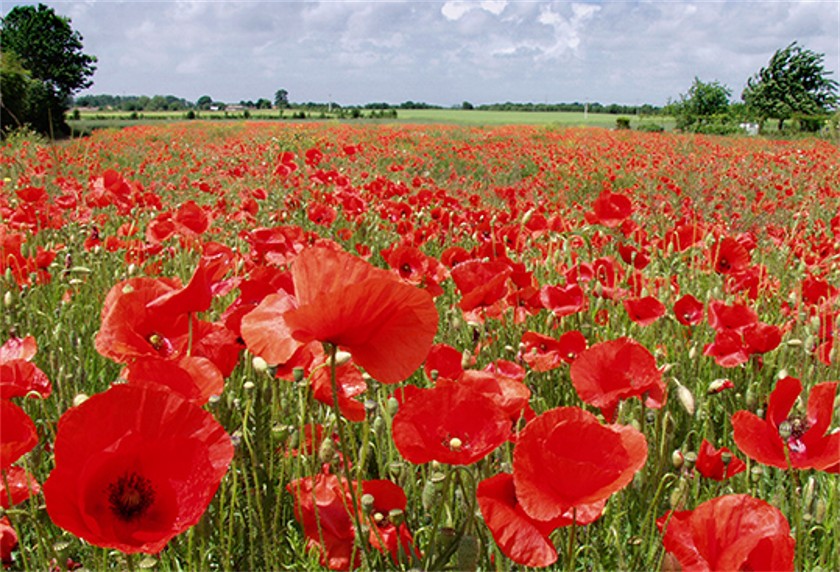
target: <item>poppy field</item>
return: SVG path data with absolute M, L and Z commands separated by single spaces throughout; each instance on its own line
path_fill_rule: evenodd
M 780 141 L 537 126 L 352 125 L 335 123 L 196 122 L 111 129 L 58 145 L 17 138 L 0 149 L 0 241 L 3 306 L 0 345 L 0 557 L 11 570 L 522 570 L 840 570 L 840 399 L 840 152 L 824 140 Z

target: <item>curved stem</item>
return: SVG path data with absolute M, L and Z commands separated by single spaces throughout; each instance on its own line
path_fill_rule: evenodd
M 353 480 L 350 473 L 349 464 L 350 458 L 345 439 L 344 422 L 339 406 L 336 355 L 337 347 L 333 344 L 327 343 L 328 362 L 330 369 L 330 378 L 333 401 L 332 406 L 333 412 L 336 418 L 336 426 L 339 438 L 339 448 L 343 457 L 342 462 L 344 477 L 346 481 L 351 503 L 351 510 L 357 539 L 361 548 L 364 562 L 367 568 L 368 560 L 368 553 L 367 538 L 365 538 L 360 517 L 360 506 Z

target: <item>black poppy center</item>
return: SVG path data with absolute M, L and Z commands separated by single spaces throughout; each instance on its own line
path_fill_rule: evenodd
M 150 481 L 137 473 L 131 472 L 123 475 L 107 487 L 109 505 L 112 512 L 121 520 L 128 522 L 136 520 L 145 514 L 154 502 L 155 498 L 155 490 Z

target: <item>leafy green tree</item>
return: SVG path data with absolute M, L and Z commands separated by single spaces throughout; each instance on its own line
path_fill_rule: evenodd
M 679 101 L 670 105 L 669 111 L 676 119 L 677 128 L 692 131 L 702 131 L 710 124 L 724 119 L 729 107 L 730 89 L 717 81 L 705 83 L 695 76 L 694 82 L 686 94 L 682 94 Z
M 208 95 L 200 96 L 196 102 L 196 108 L 203 110 L 209 110 L 213 102 L 212 98 Z
M 70 95 L 93 84 L 91 78 L 95 70 L 96 58 L 83 53 L 82 36 L 70 26 L 70 19 L 56 14 L 52 8 L 40 4 L 36 6 L 15 6 L 0 22 L 0 43 L 4 52 L 15 54 L 17 61 L 35 83 L 30 83 L 26 96 L 29 102 L 25 104 L 8 99 L 13 97 L 10 92 L 5 94 L 4 106 L 16 106 L 27 109 L 27 115 L 19 120 L 47 133 L 69 131 L 63 119 L 63 114 L 69 107 Z M 46 112 L 46 118 L 29 115 L 36 112 Z M 45 130 L 39 126 L 45 123 L 52 127 Z
M 289 107 L 288 91 L 284 89 L 279 89 L 275 94 L 274 103 L 277 108 L 282 109 Z
M 785 121 L 797 115 L 804 116 L 814 116 L 828 113 L 837 103 L 837 82 L 827 77 L 832 72 L 825 70 L 823 63 L 824 55 L 805 49 L 794 42 L 783 49 L 777 50 L 771 58 L 769 64 L 747 81 L 747 85 L 742 94 L 742 98 L 750 112 L 754 114 L 762 125 L 768 119 L 777 119 L 780 131 Z

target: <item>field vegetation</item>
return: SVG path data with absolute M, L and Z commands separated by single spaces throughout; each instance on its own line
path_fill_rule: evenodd
M 838 428 L 840 253 L 840 153 L 819 138 L 794 141 L 573 127 L 581 115 L 533 115 L 540 125 L 507 125 L 509 114 L 449 110 L 408 113 L 374 123 L 222 120 L 152 121 L 53 144 L 17 134 L 0 146 L 0 276 L 3 304 L 0 350 L 2 425 L 0 555 L 11 570 L 297 570 L 338 569 L 509 570 L 533 567 L 571 570 L 750 569 L 840 570 L 840 432 Z M 460 125 L 401 123 L 444 116 Z

